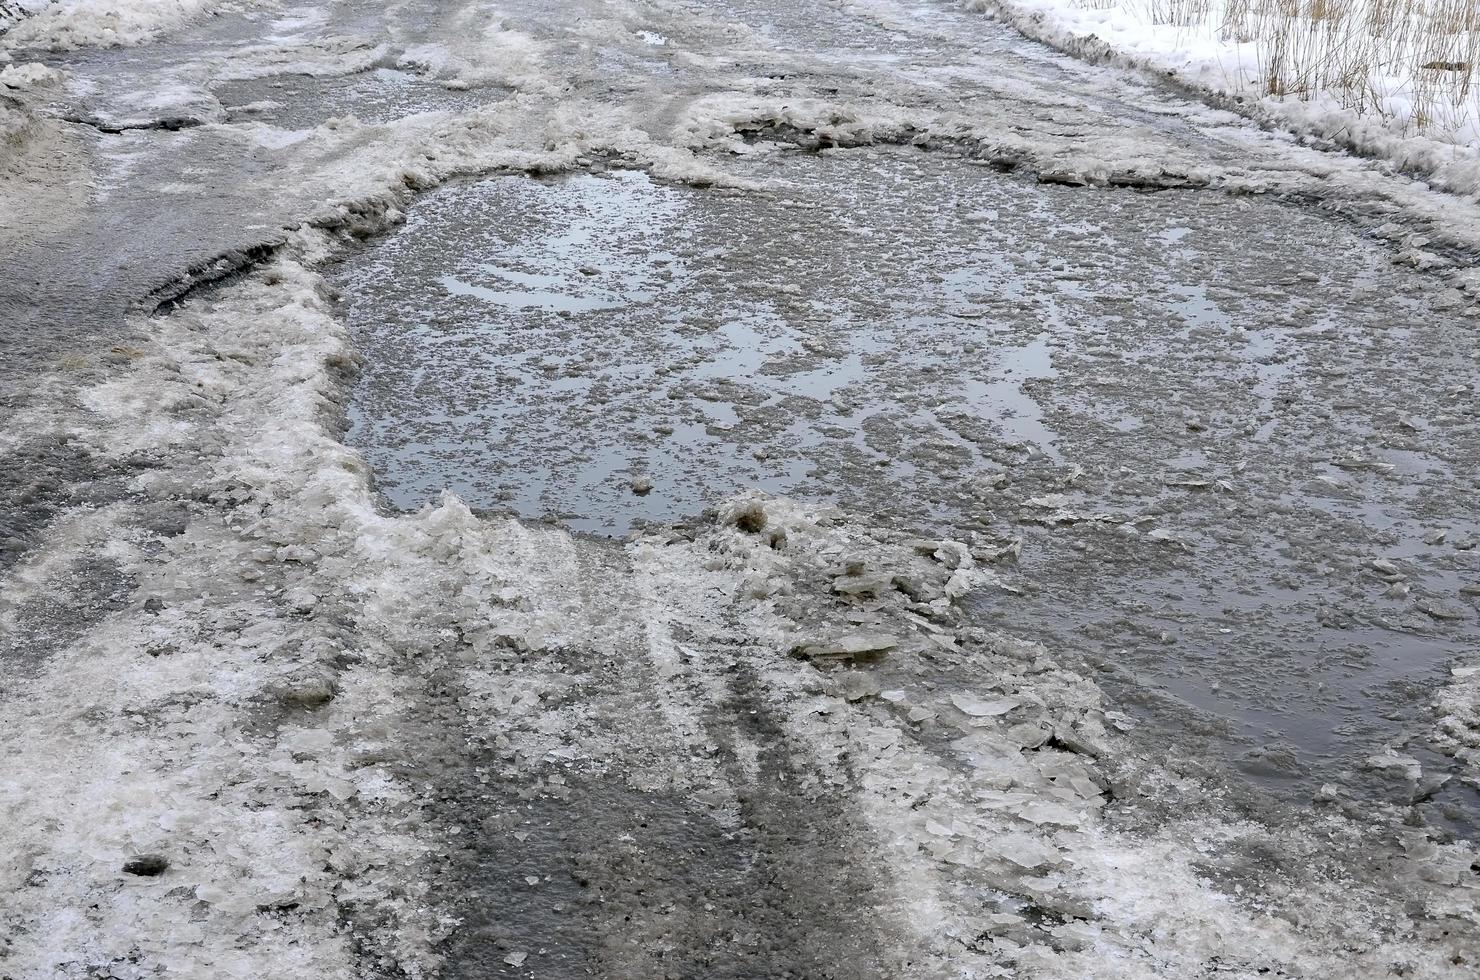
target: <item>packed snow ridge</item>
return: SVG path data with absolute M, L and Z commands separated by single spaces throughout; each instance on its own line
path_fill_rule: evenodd
M 159 36 L 220 4 L 220 0 L 0 0 L 0 49 L 33 46 L 59 50 L 89 47 L 109 47 L 135 45 Z

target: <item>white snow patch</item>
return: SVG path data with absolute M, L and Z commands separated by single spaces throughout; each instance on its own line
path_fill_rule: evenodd
M 45 47 L 55 50 L 67 50 L 86 47 L 118 47 L 135 45 L 155 38 L 221 4 L 221 0 L 57 0 L 14 26 L 0 38 L 0 48 Z
M 459 23 L 465 28 L 457 41 L 415 44 L 407 47 L 397 62 L 398 67 L 415 70 L 436 78 L 465 84 L 494 83 L 529 92 L 553 94 L 559 87 L 541 68 L 543 45 L 527 34 L 507 27 L 497 18 L 480 23 L 478 11 L 470 6 L 458 16 Z
M 1193 9 L 1206 11 L 1194 22 L 1175 23 L 1162 13 L 1171 5 L 1139 0 L 963 0 L 971 8 L 994 13 L 1028 35 L 1073 54 L 1154 70 L 1194 92 L 1217 97 L 1219 104 L 1297 133 L 1331 141 L 1356 152 L 1385 159 L 1401 169 L 1426 175 L 1438 188 L 1465 195 L 1480 195 L 1480 63 L 1454 62 L 1476 78 L 1468 94 L 1447 110 L 1426 103 L 1419 94 L 1432 85 L 1424 76 L 1436 70 L 1420 67 L 1426 60 L 1416 55 L 1404 65 L 1376 74 L 1361 90 L 1346 94 L 1330 89 L 1286 97 L 1266 96 L 1261 68 L 1272 56 L 1258 40 L 1241 42 L 1223 29 L 1232 5 L 1226 0 L 1211 0 Z M 1433 123 L 1416 130 L 1415 118 L 1433 118 Z M 1348 15 L 1358 23 L 1364 15 L 1362 5 Z M 1313 25 L 1310 37 L 1321 33 Z
M 42 64 L 33 62 L 19 65 L 12 64 L 0 69 L 0 85 L 13 90 L 20 89 L 28 89 L 41 85 L 55 84 L 65 79 L 65 73 Z

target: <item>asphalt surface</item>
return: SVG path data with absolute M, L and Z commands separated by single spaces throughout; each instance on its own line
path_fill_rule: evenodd
M 672 642 L 733 660 L 674 653 L 695 687 L 662 694 L 679 669 L 656 655 L 642 560 L 620 544 L 637 531 L 701 540 L 723 500 L 751 489 L 827 505 L 882 536 L 959 539 L 989 572 L 947 621 L 1036 642 L 1104 689 L 1135 752 L 1164 755 L 1232 812 L 1293 826 L 1320 796 L 1425 828 L 1442 844 L 1474 839 L 1480 814 L 1474 781 L 1430 740 L 1432 694 L 1474 644 L 1480 564 L 1477 300 L 1457 276 L 1473 258 L 1405 203 L 1407 182 L 1263 133 L 1135 77 L 1073 62 L 957 5 L 755 2 L 691 4 L 507 3 L 491 28 L 472 5 L 355 2 L 223 11 L 135 49 L 13 53 L 67 71 L 71 83 L 17 95 L 41 121 L 5 161 L 0 263 L 0 404 L 13 418 L 0 453 L 0 572 L 12 575 L 0 652 L 16 697 L 25 676 L 156 595 L 184 607 L 190 581 L 151 592 L 137 568 L 247 522 L 255 478 L 226 477 L 232 437 L 196 449 L 95 435 L 74 393 L 108 385 L 155 357 L 156 334 L 232 292 L 306 226 L 338 234 L 324 293 L 359 354 L 318 410 L 369 467 L 383 515 L 417 512 L 449 489 L 531 549 L 530 596 L 489 602 L 566 618 L 559 643 L 499 639 L 490 681 L 467 677 L 462 597 L 404 599 L 411 640 L 367 611 L 379 582 L 336 568 L 314 614 L 293 605 L 294 569 L 268 571 L 254 599 L 333 638 L 336 672 L 364 657 L 400 681 L 403 754 L 386 771 L 416 792 L 426 892 L 342 903 L 337 915 L 359 975 L 408 975 L 402 903 L 459 926 L 425 932 L 442 976 L 587 976 L 837 977 L 937 975 L 949 958 L 910 932 L 881 825 L 862 803 L 875 784 L 820 749 L 813 723 L 738 620 Z M 1062 954 L 1082 908 L 990 878 L 958 887 Z M 959 650 L 883 680 L 909 691 L 970 690 L 981 662 Z M 887 628 L 892 612 L 813 600 L 800 585 L 788 622 Z M 482 715 L 483 684 L 538 687 L 542 715 Z M 218 410 L 202 404 L 129 402 L 140 426 L 162 432 Z M 1299 861 L 1250 849 L 1207 877 L 1256 884 L 1263 864 L 1298 879 Z M 608 754 L 556 777 L 535 763 L 553 738 Z M 1149 834 L 1198 793 L 1182 788 L 1123 817 Z M 143 560 L 73 529 L 118 512 Z M 1318 860 L 1369 883 L 1387 872 L 1328 843 Z M 960 732 L 926 722 L 909 735 L 939 765 Z M 457 120 L 482 115 L 494 150 L 466 151 Z M 395 187 L 395 205 L 344 202 L 377 182 Z M 249 716 L 270 738 L 303 706 Z M 203 606 L 238 587 L 224 557 Z M 197 325 L 243 366 L 262 362 Z M 985 957 L 988 931 L 961 944 Z

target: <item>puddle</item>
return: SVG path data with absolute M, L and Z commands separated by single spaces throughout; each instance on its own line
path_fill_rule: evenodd
M 1023 385 L 1037 379 L 1052 379 L 1058 376 L 1052 365 L 1048 334 L 1043 334 L 1027 345 L 1003 353 L 1002 377 L 988 381 L 970 380 L 966 382 L 966 401 L 973 411 L 982 416 L 992 415 L 1010 437 L 1014 437 L 1031 453 L 1041 453 L 1056 463 L 1063 463 L 1063 457 L 1055 445 L 1057 435 L 1045 424 L 1042 411 Z
M 310 129 L 334 118 L 352 116 L 367 124 L 387 123 L 416 113 L 435 112 L 463 113 L 506 96 L 503 89 L 487 87 L 453 92 L 435 81 L 397 68 L 381 67 L 341 76 L 286 75 L 222 82 L 212 92 L 227 110 L 227 122 L 257 121 L 288 130 Z
M 973 616 L 1107 668 L 1106 687 L 1144 716 L 1146 731 L 1303 804 L 1322 781 L 1404 803 L 1406 788 L 1377 781 L 1362 761 L 1390 744 L 1442 767 L 1422 743 L 1427 699 L 1453 659 L 1474 652 L 1475 600 L 1458 589 L 1480 579 L 1477 551 L 1422 546 L 1438 527 L 1460 540 L 1474 532 L 1480 446 L 1473 430 L 1423 421 L 1458 418 L 1473 388 L 1476 339 L 1468 321 L 1427 308 L 1424 282 L 1402 273 L 1351 229 L 1286 205 L 1199 195 L 1146 195 L 1036 186 L 925 153 L 885 150 L 751 156 L 756 178 L 785 181 L 767 194 L 689 190 L 627 172 L 547 180 L 507 177 L 443 188 L 418 201 L 399 232 L 344 262 L 334 275 L 369 366 L 352 408 L 350 441 L 365 453 L 393 505 L 416 509 L 449 486 L 475 507 L 557 518 L 577 530 L 612 535 L 690 517 L 718 498 L 752 487 L 837 503 L 885 527 L 951 534 L 993 551 L 1021 538 L 1022 563 L 998 565 L 1010 590 L 978 596 Z M 1458 788 L 1430 801 L 1439 821 L 1464 828 L 1476 804 Z M 1368 575 L 1372 558 L 1400 555 L 1407 591 Z M 1443 603 L 1458 619 L 1435 618 L 1421 604 Z M 1318 274 L 1323 300 L 1292 266 Z
M 970 306 L 969 290 L 994 287 L 982 277 L 956 272 L 940 304 L 918 302 L 918 286 L 895 273 L 871 294 L 841 272 L 854 259 L 832 245 L 815 256 L 825 268 L 795 274 L 823 286 L 804 297 L 791 279 L 802 260 L 776 230 L 791 226 L 798 201 L 760 199 L 771 215 L 754 215 L 754 198 L 663 186 L 638 173 L 542 180 L 503 178 L 436 191 L 415 207 L 403 231 L 347 263 L 338 278 L 350 300 L 350 319 L 373 362 L 352 417 L 351 440 L 376 462 L 384 491 L 397 506 L 415 508 L 450 486 L 476 506 L 558 517 L 574 529 L 611 534 L 691 516 L 716 499 L 749 487 L 843 499 L 823 472 L 864 470 L 858 489 L 871 492 L 892 476 L 915 476 L 919 466 L 894 442 L 912 429 L 930 428 L 971 465 L 983 461 L 982 449 L 935 419 L 932 412 L 970 416 L 1008 456 L 1061 459 L 1051 427 L 1025 385 L 1054 378 L 1047 335 L 999 335 L 991 323 L 927 310 L 934 305 Z M 977 364 L 963 377 L 955 344 L 976 337 Z M 952 339 L 946 350 L 910 349 L 921 336 Z M 859 264 L 888 268 L 889 252 L 876 251 Z M 639 477 L 653 482 L 653 491 L 639 497 L 630 487 Z M 984 253 L 977 265 L 1001 263 Z

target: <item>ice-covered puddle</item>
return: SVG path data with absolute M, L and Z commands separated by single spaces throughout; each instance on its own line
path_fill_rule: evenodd
M 912 201 L 905 188 L 925 176 L 900 168 L 877 188 L 846 159 L 821 159 L 805 168 L 852 179 L 818 200 L 820 186 L 762 195 L 666 186 L 633 171 L 541 181 L 511 177 L 439 190 L 413 209 L 404 231 L 348 263 L 340 274 L 354 324 L 372 356 L 351 436 L 377 462 L 384 490 L 397 505 L 415 508 L 448 485 L 477 505 L 559 517 L 578 530 L 611 534 L 694 515 L 709 502 L 744 488 L 836 497 L 853 508 L 950 524 L 961 512 L 941 486 L 995 458 L 1060 457 L 1055 436 L 1028 388 L 1054 375 L 1049 339 L 1055 323 L 989 317 L 983 290 L 1013 290 L 1023 256 L 970 245 L 979 228 L 996 214 L 940 206 L 950 182 L 917 189 L 937 200 Z M 895 499 L 900 485 L 913 487 L 916 497 Z M 633 492 L 639 480 L 652 482 L 650 493 Z
M 351 440 L 368 456 L 391 503 L 415 509 L 448 486 L 477 507 L 559 518 L 577 530 L 607 535 L 694 515 L 712 500 L 748 487 L 833 501 L 879 524 L 953 533 L 997 561 L 1004 587 L 976 600 L 974 615 L 1095 663 L 1114 694 L 1141 707 L 1146 726 L 1304 801 L 1323 783 L 1418 805 L 1460 825 L 1469 802 L 1413 737 L 1427 730 L 1426 704 L 1451 659 L 1475 643 L 1480 427 L 1476 427 L 1474 313 L 1437 278 L 1393 265 L 1392 252 L 1353 226 L 1280 202 L 1207 193 L 1149 194 L 1036 185 L 938 154 L 882 149 L 759 155 L 753 177 L 778 181 L 768 193 L 689 189 L 624 171 L 541 180 L 511 176 L 442 188 L 417 203 L 400 232 L 348 260 L 334 273 L 369 365 L 353 408 Z M 1394 757 L 1413 755 L 1425 765 L 1419 775 Z
M 287 129 L 308 129 L 337 117 L 352 116 L 364 123 L 386 123 L 408 115 L 434 111 L 465 112 L 505 96 L 505 90 L 486 87 L 477 89 L 455 85 L 451 88 L 408 70 L 386 65 L 342 75 L 271 75 L 259 78 L 230 80 L 215 86 L 213 93 L 226 110 L 228 122 L 256 121 Z

